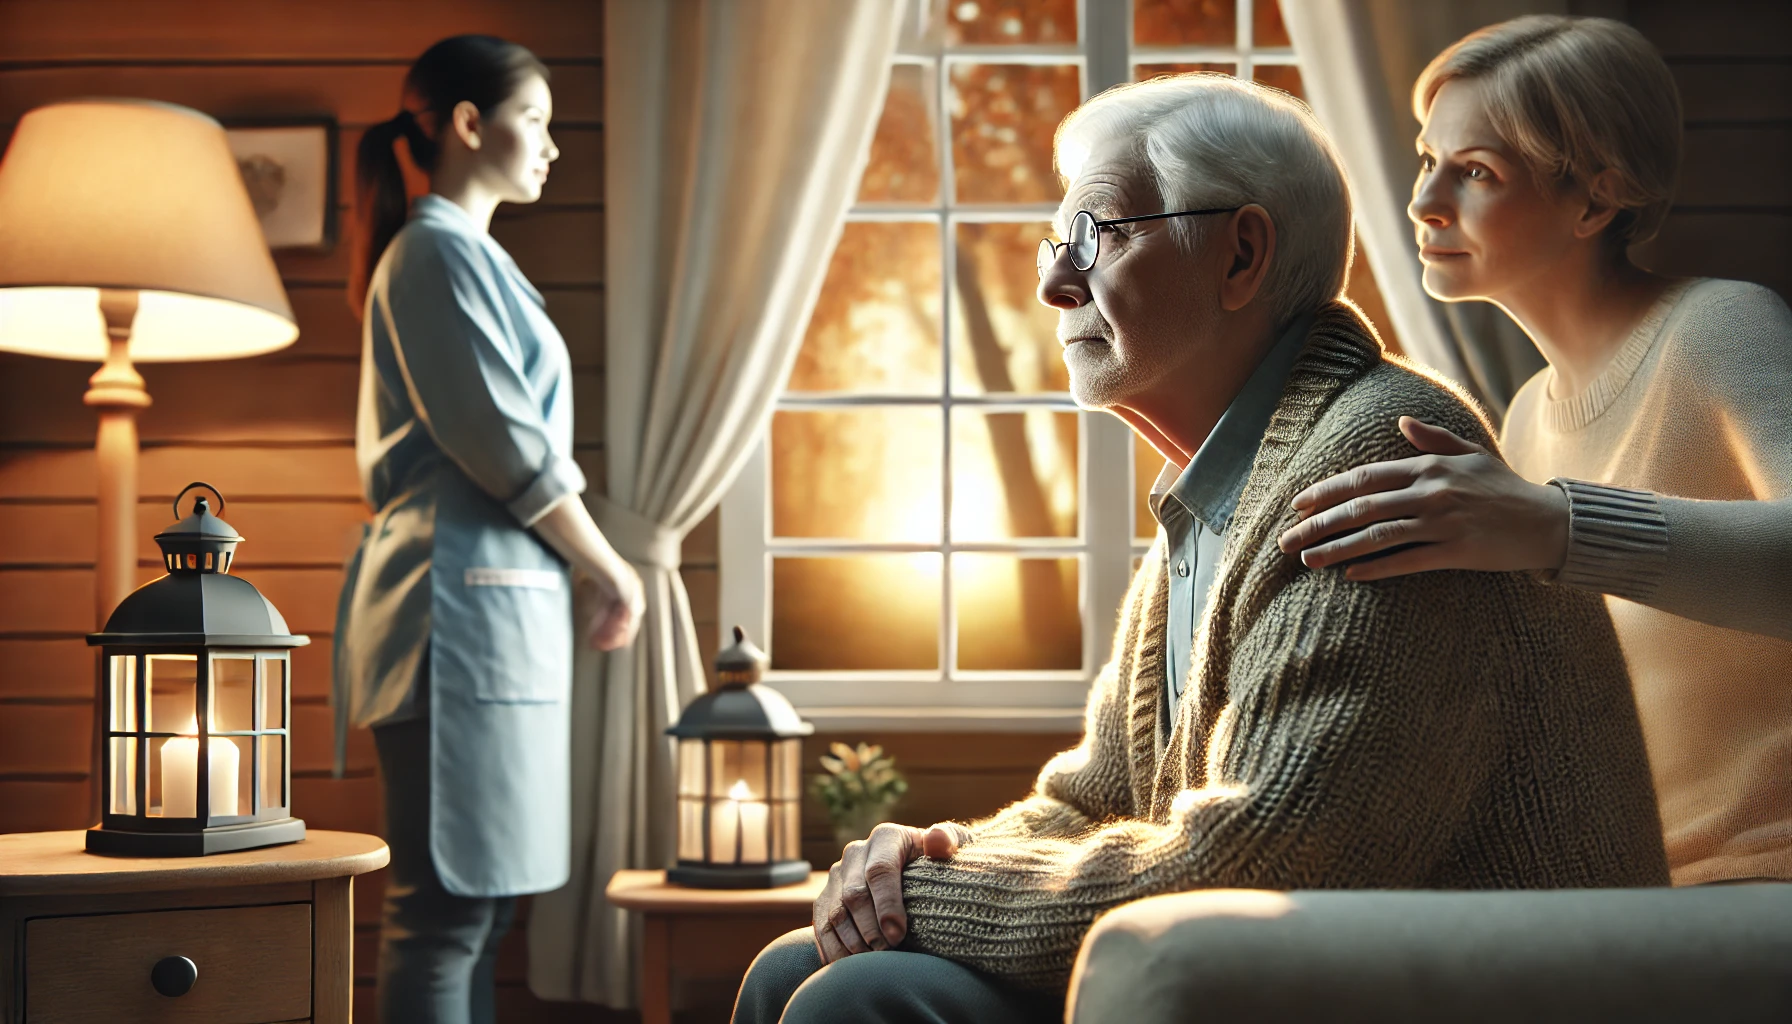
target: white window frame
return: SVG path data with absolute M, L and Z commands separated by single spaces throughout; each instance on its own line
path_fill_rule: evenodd
M 1078 0 L 1078 44 L 1018 46 L 977 45 L 925 51 L 912 39 L 901 47 L 893 62 L 933 66 L 934 124 L 941 171 L 940 199 L 934 204 L 859 204 L 847 213 L 848 222 L 917 222 L 941 225 L 942 383 L 937 395 L 784 393 L 776 403 L 779 411 L 906 406 L 942 409 L 942 543 L 925 544 L 771 538 L 769 438 L 761 438 L 721 502 L 719 548 L 719 632 L 725 645 L 730 627 L 739 623 L 771 651 L 771 558 L 880 553 L 939 553 L 942 557 L 939 668 L 919 671 L 772 671 L 766 679 L 822 730 L 879 729 L 1046 732 L 1080 730 L 1089 686 L 1110 655 L 1114 629 L 1135 559 L 1151 545 L 1134 537 L 1133 436 L 1127 424 L 1108 413 L 1078 411 L 1068 395 L 953 395 L 953 339 L 950 311 L 957 224 L 1049 221 L 1057 204 L 960 204 L 952 201 L 953 174 L 948 103 L 950 69 L 955 64 L 988 62 L 1077 66 L 1084 98 L 1131 79 L 1139 63 L 1230 62 L 1247 79 L 1254 64 L 1293 64 L 1291 49 L 1252 50 L 1252 0 L 1237 0 L 1237 47 L 1132 47 L 1132 0 Z M 1079 537 L 956 543 L 951 535 L 952 419 L 955 408 L 978 412 L 1075 411 L 1079 418 Z M 956 609 L 951 555 L 965 551 L 1078 559 L 1083 665 L 1074 671 L 973 671 L 957 669 Z

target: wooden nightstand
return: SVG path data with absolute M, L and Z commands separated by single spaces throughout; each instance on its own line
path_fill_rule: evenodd
M 85 853 L 81 831 L 0 835 L 0 1022 L 8 1024 L 84 1024 L 88 1022 L 296 1022 L 344 1024 L 351 1019 L 352 878 L 387 864 L 387 846 L 373 836 L 313 830 L 300 843 L 205 857 L 133 858 Z M 181 995 L 166 995 L 157 988 L 187 990 Z
M 643 1024 L 670 1024 L 670 992 L 674 972 L 684 976 L 730 976 L 738 983 L 759 951 L 779 935 L 812 922 L 812 906 L 827 881 L 827 871 L 814 871 L 807 882 L 781 888 L 728 890 L 689 888 L 666 883 L 664 871 L 618 870 L 606 887 L 606 897 L 616 906 L 643 914 L 644 938 L 640 1003 Z

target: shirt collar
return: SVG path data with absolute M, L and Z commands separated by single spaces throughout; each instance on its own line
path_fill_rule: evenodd
M 473 220 L 470 214 L 456 203 L 438 194 L 428 193 L 413 199 L 410 212 L 413 217 L 433 220 L 475 235 L 486 235 Z
M 1165 498 L 1174 498 L 1178 505 L 1216 534 L 1224 532 L 1237 505 L 1255 458 L 1289 375 L 1315 319 L 1310 315 L 1297 318 L 1270 348 L 1184 470 L 1178 471 L 1173 463 L 1166 463 L 1151 490 L 1150 505 L 1160 524 L 1173 509 L 1166 508 Z

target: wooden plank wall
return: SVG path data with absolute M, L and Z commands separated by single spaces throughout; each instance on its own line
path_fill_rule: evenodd
M 1792 176 L 1784 170 L 1792 160 L 1792 6 L 1775 0 L 1632 0 L 1611 13 L 1632 23 L 1664 54 L 1675 76 L 1685 108 L 1685 154 L 1675 207 L 1656 240 L 1638 248 L 1639 260 L 1664 273 L 1725 277 L 1757 282 L 1792 297 Z

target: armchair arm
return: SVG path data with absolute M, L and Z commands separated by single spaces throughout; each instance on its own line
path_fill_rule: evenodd
M 1123 906 L 1098 920 L 1079 950 L 1069 997 L 1072 1024 L 1155 1024 L 1189 1020 L 1252 1021 L 1504 1022 L 1520 1020 L 1542 1024 L 1611 1020 L 1646 1024 L 1703 1020 L 1792 1021 L 1792 884 L 1751 884 L 1693 888 L 1475 892 L 1213 890 L 1154 897 Z

